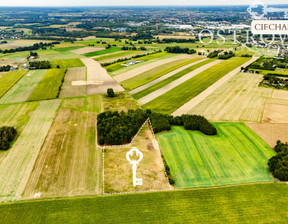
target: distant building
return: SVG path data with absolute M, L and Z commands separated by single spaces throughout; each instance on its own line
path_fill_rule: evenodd
M 121 28 L 116 28 L 112 30 L 115 32 L 125 32 L 130 30 L 130 28 L 120 27 Z
M 121 65 L 124 66 L 128 66 L 135 65 L 135 64 L 143 62 L 144 61 L 140 61 L 130 60 L 132 61 L 128 61 L 124 64 Z

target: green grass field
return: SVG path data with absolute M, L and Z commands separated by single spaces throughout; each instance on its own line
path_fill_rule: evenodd
M 161 133 L 156 135 L 158 139 L 166 161 L 171 169 L 171 173 L 175 181 L 175 186 L 179 188 L 204 187 L 258 182 L 273 181 L 273 179 L 269 172 L 267 162 L 275 153 L 263 140 L 244 124 L 240 123 L 213 123 L 218 131 L 217 136 L 208 136 L 196 131 L 188 131 L 181 127 L 172 127 L 172 131 Z
M 62 199 L 41 201 L 32 201 L 0 205 L 1 212 L 0 217 L 2 223 L 9 224 L 19 223 L 24 224 L 45 224 L 64 223 L 68 224 L 91 223 L 123 223 L 127 224 L 144 223 L 199 223 L 203 224 L 220 223 L 237 223 L 241 224 L 270 223 L 287 223 L 288 217 L 287 209 L 288 205 L 288 199 L 282 195 L 286 195 L 288 188 L 288 184 L 259 184 L 257 185 L 233 186 L 234 187 L 194 190 L 163 192 L 141 194 L 119 195 L 104 197 L 95 197 Z
M 140 55 L 142 53 L 139 51 L 120 51 L 119 53 L 104 55 L 93 59 L 96 61 L 100 61 L 108 59 L 112 59 L 110 61 L 113 61 L 113 59 L 115 60 L 117 60 L 113 58 L 116 58 L 123 57 L 124 59 L 127 55 L 127 57 L 131 57 L 128 55 L 132 55 L 131 54 L 139 52 Z
M 55 48 L 55 51 L 62 52 L 76 50 L 84 47 L 82 46 L 73 46 L 71 47 L 57 48 Z
M 59 94 L 60 88 L 64 79 L 65 73 L 65 69 L 49 69 L 48 71 L 41 80 L 35 88 L 34 90 L 28 98 L 28 101 L 44 100 L 57 98 Z
M 117 47 L 113 47 L 111 48 L 99 51 L 92 52 L 84 54 L 84 56 L 89 57 L 99 56 L 100 55 L 112 53 L 116 52 L 121 51 L 121 48 Z
M 148 108 L 153 110 L 157 112 L 169 113 L 169 114 L 173 112 L 187 102 L 202 92 L 217 81 L 227 74 L 243 64 L 244 63 L 251 59 L 249 58 L 243 58 L 236 57 L 229 59 L 211 67 L 200 73 L 189 80 L 176 87 L 157 98 L 144 105 L 144 108 Z
M 191 72 L 205 65 L 210 63 L 217 59 L 208 59 L 208 60 L 201 62 L 188 68 L 183 70 L 172 76 L 150 87 L 135 94 L 132 96 L 136 99 L 139 99 L 161 88 L 174 81 Z M 201 59 L 200 57 L 199 60 Z
M 26 71 L 11 71 L 13 72 L 8 72 L 2 76 L 0 78 L 0 97 L 1 97 L 11 88 L 28 72 Z
M 171 62 L 157 67 L 153 69 L 147 71 L 127 80 L 124 81 L 120 84 L 128 91 L 129 91 L 143 85 L 152 81 L 166 74 L 186 65 L 194 62 L 201 59 L 197 58 L 194 58 L 192 59 L 182 59 Z
M 82 61 L 78 58 L 74 59 L 70 59 L 60 60 L 55 60 L 51 61 L 51 64 L 52 68 L 57 68 L 58 65 L 61 68 L 76 67 L 80 67 L 85 66 Z
M 24 75 L 24 77 L 17 82 L 0 100 L 0 104 L 5 104 L 9 103 L 22 102 L 26 101 L 34 89 L 43 77 L 47 71 L 48 70 L 32 70 L 34 71 L 30 71 Z

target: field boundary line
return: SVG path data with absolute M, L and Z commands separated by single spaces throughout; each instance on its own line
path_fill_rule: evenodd
M 151 122 L 150 119 L 151 118 L 148 118 L 139 129 L 137 133 L 129 144 L 116 145 L 110 146 L 102 146 L 103 162 L 102 181 L 103 186 L 102 187 L 102 191 L 103 195 L 107 195 L 124 194 L 130 194 L 141 193 L 154 192 L 167 191 L 171 191 L 172 189 L 171 184 L 170 186 L 169 181 L 167 173 L 165 169 L 165 167 L 161 154 L 158 142 L 154 133 L 153 127 Z M 167 189 L 149 190 L 139 191 L 121 192 L 109 193 L 105 193 L 105 148 L 120 147 L 126 146 L 130 146 L 143 128 L 146 123 L 148 123 L 150 127 L 152 134 L 155 140 L 157 146 L 156 150 L 158 151 L 160 158 L 162 162 L 163 167 L 166 179 L 167 179 L 167 183 L 169 186 L 169 188 Z
M 219 88 L 237 74 L 241 68 L 241 67 L 245 67 L 256 61 L 259 58 L 257 57 L 253 57 L 252 59 L 247 62 L 246 62 L 230 72 L 224 76 L 219 80 L 195 97 L 193 98 L 189 101 L 173 112 L 171 115 L 176 116 L 180 116 L 187 113 L 197 106 L 200 103 L 204 100 Z

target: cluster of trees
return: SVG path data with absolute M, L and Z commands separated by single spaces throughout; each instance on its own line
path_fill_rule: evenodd
M 0 72 L 10 71 L 11 66 L 9 65 L 5 65 L 7 66 L 1 66 L 0 68 Z
M 120 49 L 123 50 L 137 50 L 146 51 L 147 49 L 148 48 L 144 47 L 143 46 L 138 48 L 134 46 L 132 47 L 124 46 Z
M 218 130 L 203 117 L 196 115 L 183 115 L 180 117 L 174 117 L 170 115 L 158 113 L 155 113 L 150 110 L 143 111 L 139 109 L 137 110 L 129 110 L 128 113 L 115 111 L 111 112 L 112 111 L 105 112 L 98 115 L 98 140 L 100 145 L 120 145 L 130 143 L 133 137 L 138 131 L 141 126 L 147 118 L 150 118 L 154 133 L 157 133 L 171 130 L 171 125 L 183 126 L 187 130 L 196 130 L 201 132 L 207 135 L 216 135 Z
M 217 58 L 222 59 L 224 59 L 225 60 L 235 56 L 236 55 L 232 52 L 234 51 L 228 51 L 230 52 L 225 51 L 224 54 L 218 56 L 220 57 Z
M 51 65 L 49 61 L 31 61 L 29 62 L 29 66 L 30 68 L 41 69 L 47 69 L 51 68 Z
M 197 52 L 193 49 L 186 48 L 182 48 L 178 46 L 173 46 L 175 47 L 166 47 L 165 50 L 166 51 L 169 53 L 177 53 L 175 54 L 180 53 L 193 54 Z
M 262 85 L 270 87 L 273 87 L 277 89 L 287 89 L 288 87 L 288 79 L 283 79 L 276 76 L 288 77 L 282 74 L 274 74 L 268 73 L 270 74 L 264 75 L 263 81 L 259 84 Z
M 277 61 L 273 59 L 271 59 L 265 58 L 265 59 L 261 57 L 262 58 L 260 58 L 255 62 L 248 66 L 248 68 L 253 69 L 257 69 L 266 70 L 275 71 L 275 68 L 278 66 L 276 65 Z
M 38 53 L 36 52 L 30 51 L 30 53 L 28 57 L 26 58 L 28 59 L 33 56 L 33 57 L 38 58 Z
M 149 53 L 137 55 L 127 58 L 121 58 L 115 61 L 105 63 L 101 63 L 102 66 L 104 67 L 120 62 L 127 61 L 129 60 L 138 58 L 150 55 L 157 53 L 159 53 L 162 51 L 160 50 L 156 50 L 158 51 L 154 51 Z
M 136 135 L 138 131 L 147 118 L 147 114 L 143 110 L 139 109 L 137 110 L 129 110 L 128 113 L 115 111 L 110 111 L 99 114 L 97 120 L 97 125 L 98 141 L 100 145 L 119 145 L 126 144 L 131 142 L 134 135 Z
M 214 58 L 218 56 L 218 54 L 222 51 L 220 50 L 216 50 L 218 51 L 214 51 L 208 54 L 210 55 L 206 56 L 209 58 Z
M 15 138 L 17 134 L 17 132 L 15 128 L 13 127 L 9 127 L 5 126 L 0 128 L 0 150 L 8 150 L 10 148 L 10 144 Z
M 268 165 L 270 170 L 274 176 L 276 178 L 282 181 L 288 181 L 288 145 L 287 143 L 285 144 L 280 141 L 277 141 L 277 145 L 274 148 L 274 149 L 277 153 L 277 155 L 273 157 L 269 160 Z
M 163 131 L 167 131 L 171 130 L 171 126 L 173 125 L 178 126 L 183 126 L 187 130 L 200 131 L 204 134 L 209 135 L 217 135 L 217 130 L 212 124 L 208 122 L 208 120 L 201 116 L 195 115 L 188 115 L 186 114 L 181 116 L 174 117 L 170 115 L 155 113 L 151 113 L 150 118 L 153 127 L 154 133 L 158 133 Z
M 9 49 L 1 50 L 0 48 L 0 53 L 6 54 L 7 53 L 12 53 L 24 51 L 30 51 L 42 49 L 47 49 L 45 48 L 51 46 L 55 44 L 60 44 L 60 42 L 45 43 L 41 42 L 39 43 L 37 43 L 31 46 L 21 47 L 20 47 L 13 49 Z

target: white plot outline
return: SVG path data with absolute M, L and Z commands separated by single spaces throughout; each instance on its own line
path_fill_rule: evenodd
M 165 165 L 163 160 L 162 157 L 158 142 L 155 135 L 150 118 L 148 118 L 143 124 L 136 134 L 133 138 L 131 142 L 127 144 L 119 145 L 106 146 L 102 147 L 103 161 L 103 166 L 102 183 L 103 187 L 102 185 L 103 192 L 101 193 L 104 195 L 111 195 L 128 194 L 143 193 L 154 192 L 158 192 L 171 191 L 172 189 L 171 185 L 169 183 L 169 179 L 167 173 L 165 169 Z M 167 183 L 169 187 L 168 189 L 160 189 L 139 191 L 121 192 L 109 193 L 105 193 L 105 148 L 118 147 L 129 146 L 133 143 L 135 139 L 138 135 L 144 126 L 148 121 L 148 123 L 149 125 L 153 135 L 156 147 L 157 152 L 158 151 L 160 158 L 161 159 L 164 171 L 167 181 Z

